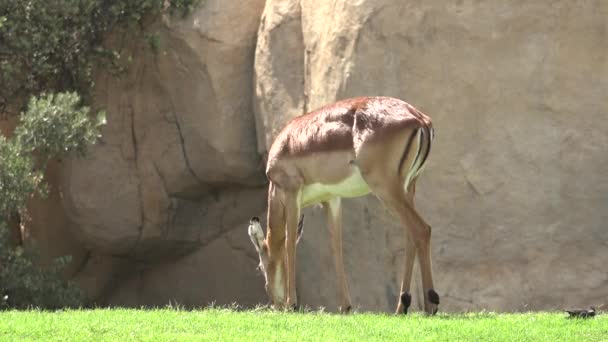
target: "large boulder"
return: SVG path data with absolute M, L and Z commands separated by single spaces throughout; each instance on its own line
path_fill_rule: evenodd
M 260 153 L 266 153 L 277 131 L 289 118 L 334 100 L 363 95 L 393 95 L 411 103 L 434 118 L 436 139 L 427 169 L 417 188 L 417 208 L 433 227 L 433 252 L 436 288 L 442 297 L 441 310 L 502 310 L 558 309 L 564 306 L 596 304 L 608 295 L 608 275 L 602 271 L 608 237 L 606 228 L 608 151 L 605 95 L 608 91 L 608 39 L 605 34 L 608 5 L 600 0 L 574 4 L 566 0 L 544 4 L 518 1 L 471 3 L 414 2 L 365 0 L 353 2 L 287 1 L 268 0 L 262 17 L 256 54 L 255 103 Z M 346 202 L 345 257 L 354 303 L 365 309 L 394 310 L 401 271 L 403 230 L 372 197 Z M 308 229 L 299 253 L 299 294 L 303 304 L 335 304 L 334 276 L 324 231 Z M 313 224 L 323 225 L 321 218 Z
M 64 167 L 63 200 L 73 230 L 88 248 L 106 254 L 132 256 L 141 259 L 157 259 L 177 251 L 182 254 L 199 245 L 198 237 L 206 227 L 199 225 L 184 229 L 176 216 L 182 202 L 201 199 L 225 188 L 261 186 L 265 181 L 256 145 L 251 86 L 255 37 L 263 4 L 262 0 L 250 1 L 245 7 L 239 1 L 206 1 L 186 19 L 164 18 L 150 25 L 145 32 L 117 32 L 107 39 L 109 45 L 120 49 L 125 59 L 131 61 L 126 74 L 118 78 L 103 72 L 98 73 L 94 95 L 96 106 L 106 109 L 109 123 L 103 130 L 103 140 L 83 159 L 69 159 Z M 154 39 L 158 44 L 149 44 Z
M 273 140 L 290 118 L 306 113 L 305 72 L 305 56 L 301 17 L 301 8 L 299 0 L 276 1 L 268 0 L 261 18 L 255 54 L 255 63 L 254 86 L 255 90 L 254 107 L 255 112 L 259 153 L 265 157 Z

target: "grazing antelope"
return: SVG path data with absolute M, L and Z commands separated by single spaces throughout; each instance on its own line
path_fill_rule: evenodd
M 336 270 L 340 311 L 347 312 L 351 309 L 351 301 L 343 264 L 342 239 L 341 198 L 359 197 L 372 192 L 402 221 L 406 240 L 404 272 L 396 312 L 407 313 L 411 301 L 410 286 L 414 261 L 418 255 L 425 300 L 424 307 L 429 315 L 437 312 L 439 297 L 433 287 L 430 247 L 431 228 L 415 210 L 413 201 L 416 180 L 421 173 L 429 154 L 434 134 L 430 118 L 406 102 L 391 97 L 360 97 L 337 102 L 291 120 L 276 138 L 269 152 L 266 173 L 269 180 L 267 222 L 267 233 L 265 238 L 258 218 L 252 218 L 249 227 L 249 235 L 260 257 L 260 267 L 264 274 L 266 292 L 275 308 L 293 308 L 296 304 L 296 242 L 300 239 L 301 229 L 297 229 L 301 209 L 321 202 L 326 212 L 332 254 Z

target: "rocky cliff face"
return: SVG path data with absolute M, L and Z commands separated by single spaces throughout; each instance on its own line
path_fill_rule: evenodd
M 171 300 L 197 306 L 209 303 L 253 305 L 265 301 L 262 276 L 256 273 L 257 256 L 246 235 L 247 220 L 252 215 L 265 216 L 264 158 L 273 139 L 288 119 L 335 100 L 359 95 L 389 95 L 409 101 L 434 119 L 436 138 L 430 160 L 417 189 L 417 207 L 433 228 L 433 252 L 436 287 L 442 298 L 441 310 L 531 310 L 600 303 L 608 297 L 608 275 L 603 264 L 608 256 L 608 177 L 608 126 L 606 122 L 608 83 L 608 4 L 602 1 L 534 3 L 516 0 L 507 2 L 362 0 L 358 1 L 255 0 L 246 2 L 209 0 L 186 20 L 158 22 L 147 29 L 160 34 L 160 51 L 152 51 L 139 34 L 117 35 L 110 39 L 133 55 L 129 74 L 121 79 L 99 74 L 95 98 L 98 106 L 107 108 L 109 116 L 102 141 L 86 159 L 63 161 L 59 186 L 71 237 L 82 243 L 63 250 L 81 254 L 74 276 L 99 302 L 120 305 L 162 305 Z M 374 197 L 346 201 L 344 254 L 354 304 L 365 310 L 393 311 L 402 267 L 404 231 Z M 299 247 L 299 293 L 302 304 L 336 309 L 334 273 L 321 210 L 308 208 L 304 238 Z
M 243 300 L 244 304 L 255 304 L 263 292 L 263 285 L 256 279 L 254 253 L 241 243 L 249 240 L 237 232 L 252 214 L 264 210 L 264 177 L 261 158 L 256 149 L 256 135 L 252 105 L 253 60 L 256 34 L 264 1 L 249 1 L 246 7 L 235 1 L 219 1 L 207 1 L 187 19 L 175 21 L 167 18 L 148 27 L 146 33 L 120 32 L 111 37 L 108 43 L 121 48 L 133 61 L 126 76 L 121 78 L 101 73 L 96 82 L 96 105 L 107 108 L 108 124 L 103 133 L 103 141 L 93 149 L 87 158 L 65 161 L 63 184 L 63 202 L 71 222 L 71 230 L 92 252 L 91 259 L 76 276 L 90 291 L 92 296 L 113 304 L 166 304 L 171 298 L 189 305 L 203 305 L 214 300 L 223 303 Z M 157 33 L 160 43 L 158 51 L 151 49 L 144 36 L 150 32 Z

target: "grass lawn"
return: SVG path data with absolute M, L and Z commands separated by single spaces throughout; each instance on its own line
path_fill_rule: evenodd
M 200 340 L 223 341 L 243 340 L 260 341 L 305 341 L 309 340 L 326 341 L 422 341 L 426 340 L 455 341 L 608 341 L 608 315 L 600 315 L 590 319 L 566 319 L 563 313 L 495 314 L 491 313 L 441 314 L 430 318 L 422 314 L 403 316 L 379 314 L 358 313 L 345 316 L 325 313 L 287 313 L 264 310 L 250 311 L 235 311 L 227 309 L 208 309 L 192 311 L 171 309 L 145 310 L 117 309 L 97 309 L 93 310 L 73 310 L 53 312 L 31 311 L 12 311 L 0 312 L 0 341 L 54 340 L 71 341 L 83 340 L 136 341 L 143 340 L 166 341 Z

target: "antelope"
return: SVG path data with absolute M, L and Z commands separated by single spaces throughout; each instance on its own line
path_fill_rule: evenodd
M 299 217 L 302 209 L 313 204 L 321 204 L 326 212 L 330 243 L 337 279 L 339 311 L 345 314 L 351 310 L 351 301 L 343 263 L 342 244 L 342 210 L 341 199 L 363 196 L 370 193 L 375 194 L 392 214 L 399 218 L 404 227 L 405 239 L 404 270 L 396 312 L 406 314 L 411 303 L 410 286 L 415 258 L 418 257 L 424 294 L 424 310 L 429 314 L 436 314 L 440 299 L 433 286 L 430 243 L 431 228 L 414 208 L 415 184 L 427 161 L 434 135 L 431 119 L 408 103 L 398 99 L 387 97 L 360 97 L 340 101 L 292 119 L 277 136 L 269 151 L 266 172 L 269 181 L 266 238 L 257 217 L 251 218 L 248 230 L 249 236 L 260 257 L 260 267 L 265 278 L 265 290 L 273 307 L 291 309 L 297 306 L 296 285 L 296 243 L 300 240 L 302 229 L 298 229 Z

